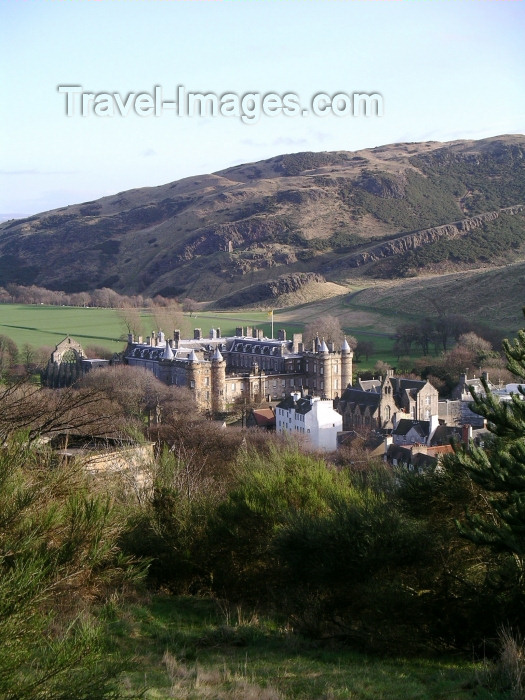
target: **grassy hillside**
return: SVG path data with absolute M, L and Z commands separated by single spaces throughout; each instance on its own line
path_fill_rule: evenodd
M 292 273 L 321 273 L 329 284 L 357 276 L 344 262 L 383 241 L 392 241 L 411 233 L 525 203 L 525 137 L 517 135 L 470 141 L 395 144 L 356 152 L 310 153 L 290 154 L 156 187 L 129 191 L 0 225 L 0 286 L 8 283 L 31 284 L 72 292 L 106 286 L 122 293 L 161 294 L 172 297 L 189 296 L 201 301 L 216 300 Z M 524 217 L 502 220 L 487 229 L 471 243 L 420 250 L 415 260 L 402 254 L 388 264 L 369 267 L 366 274 L 380 278 L 432 271 L 438 264 L 449 271 L 482 261 L 486 265 L 505 262 L 510 255 L 524 259 Z
M 402 320 L 409 319 L 418 319 L 428 315 L 435 316 L 442 314 L 457 314 L 495 329 L 500 329 L 503 335 L 514 335 L 523 325 L 523 315 L 522 310 L 525 300 L 525 263 L 518 262 L 494 269 L 483 270 L 470 270 L 425 278 L 405 280 L 399 283 L 386 283 L 367 288 L 350 296 L 344 302 L 352 312 L 370 313 L 375 320 L 381 318 L 391 326 Z

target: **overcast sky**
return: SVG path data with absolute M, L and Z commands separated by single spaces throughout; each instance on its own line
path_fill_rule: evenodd
M 2 94 L 0 102 L 0 219 L 23 216 L 137 187 L 151 186 L 281 154 L 300 151 L 353 150 L 402 141 L 473 139 L 507 133 L 525 133 L 525 3 L 517 1 L 442 0 L 383 2 L 360 0 L 228 0 L 202 1 L 154 0 L 67 0 L 0 0 L 0 40 L 2 48 Z M 317 93 L 379 93 L 383 100 L 383 116 L 314 116 L 276 114 L 246 124 L 237 116 L 196 117 L 176 116 L 174 110 L 161 109 L 159 115 L 138 116 L 132 108 L 126 116 L 98 116 L 94 114 L 66 116 L 66 97 L 56 87 L 76 85 L 86 93 L 118 94 L 124 101 L 128 93 L 153 93 L 156 85 L 162 89 L 162 100 L 174 100 L 177 85 L 189 92 L 223 93 L 295 94 L 306 109 Z

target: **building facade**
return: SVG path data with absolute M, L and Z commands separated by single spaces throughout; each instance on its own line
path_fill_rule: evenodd
M 168 385 L 187 387 L 193 394 L 200 409 L 214 413 L 226 412 L 237 401 L 248 403 L 279 400 L 296 391 L 331 400 L 338 398 L 351 382 L 353 354 L 346 340 L 338 350 L 333 343 L 316 338 L 309 349 L 305 347 L 301 334 L 294 334 L 292 339 L 287 339 L 285 330 L 279 330 L 277 338 L 266 338 L 259 329 L 238 327 L 234 336 L 222 337 L 219 329 L 212 329 L 206 338 L 197 327 L 191 339 L 182 339 L 179 331 L 175 331 L 172 338 L 167 338 L 162 331 L 154 332 L 144 339 L 140 336 L 129 335 L 125 351 L 110 362 L 143 368 Z M 42 384 L 57 388 L 72 384 L 93 368 L 110 364 L 108 360 L 88 360 L 80 345 L 70 337 L 57 345 L 42 376 Z
M 145 339 L 130 335 L 123 356 L 124 363 L 145 368 L 166 384 L 187 387 L 192 391 L 200 408 L 215 413 L 225 412 L 236 401 L 255 402 L 265 400 L 279 400 L 296 391 L 303 391 L 311 395 L 331 400 L 340 396 L 352 378 L 352 352 L 345 339 L 340 350 L 332 344 L 316 338 L 311 348 L 305 348 L 301 334 L 294 334 L 292 339 L 287 339 L 285 330 L 279 330 L 277 339 L 266 338 L 259 329 L 238 327 L 235 336 L 222 337 L 219 329 L 212 329 L 208 337 L 204 337 L 199 329 L 195 329 L 193 339 L 182 339 L 178 331 L 174 332 L 173 338 L 168 338 L 161 332 L 155 332 Z
M 276 432 L 292 434 L 298 437 L 313 448 L 328 451 L 333 451 L 337 449 L 337 435 L 342 429 L 342 416 L 333 408 L 333 400 L 316 397 L 310 395 L 303 397 L 300 393 L 296 392 L 287 397 L 276 406 Z
M 399 377 L 395 377 L 391 369 L 383 379 L 360 382 L 354 387 L 348 387 L 343 393 L 338 403 L 338 409 L 343 417 L 344 430 L 358 429 L 363 427 L 378 430 L 392 430 L 399 421 L 406 418 L 419 421 L 430 421 L 432 417 L 438 415 L 439 392 L 427 381 L 417 380 Z

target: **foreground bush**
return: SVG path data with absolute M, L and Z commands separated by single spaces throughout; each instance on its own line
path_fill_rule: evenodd
M 72 698 L 102 698 L 111 695 L 115 666 L 105 653 L 102 628 L 97 619 L 99 605 L 127 582 L 135 581 L 138 574 L 116 546 L 122 526 L 108 497 L 97 495 L 77 470 L 56 463 L 49 454 L 28 448 L 26 440 L 18 437 L 0 450 L 0 647 L 0 697 L 6 699 Z

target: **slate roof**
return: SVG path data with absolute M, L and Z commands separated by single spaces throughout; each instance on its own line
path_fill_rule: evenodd
M 341 349 L 342 353 L 346 353 L 350 352 L 351 349 L 347 341 L 347 339 L 345 335 L 344 340 Z
M 380 393 L 381 389 L 381 381 L 376 379 L 368 380 L 363 380 L 359 379 L 358 384 L 361 390 L 368 392 Z
M 457 439 L 461 440 L 461 429 L 457 427 L 453 426 L 439 425 L 435 431 L 432 437 L 431 446 L 449 445 L 452 439 Z
M 174 355 L 168 340 L 166 340 L 166 343 L 163 355 L 163 359 L 169 360 L 173 360 L 174 359 Z
M 305 414 L 312 410 L 312 404 L 311 397 L 300 398 L 296 403 L 295 408 L 296 413 Z
M 389 445 L 387 452 L 387 458 L 389 462 L 396 460 L 398 464 L 401 463 L 411 466 L 417 469 L 436 466 L 438 457 L 420 452 L 413 453 L 411 449 L 406 447 L 394 445 Z
M 349 387 L 342 393 L 341 400 L 346 402 L 363 406 L 369 406 L 374 408 L 374 411 L 379 405 L 381 395 L 373 391 L 364 391 L 353 387 Z
M 423 421 L 408 419 L 401 419 L 392 434 L 395 435 L 406 436 L 411 429 L 413 429 L 419 434 L 421 438 L 428 438 L 430 427 L 430 421 Z
M 295 409 L 296 413 L 305 414 L 312 410 L 313 401 L 311 396 L 300 398 L 296 401 L 294 400 L 293 396 L 289 395 L 284 398 L 281 402 L 277 404 L 277 408 L 282 408 L 286 410 Z

